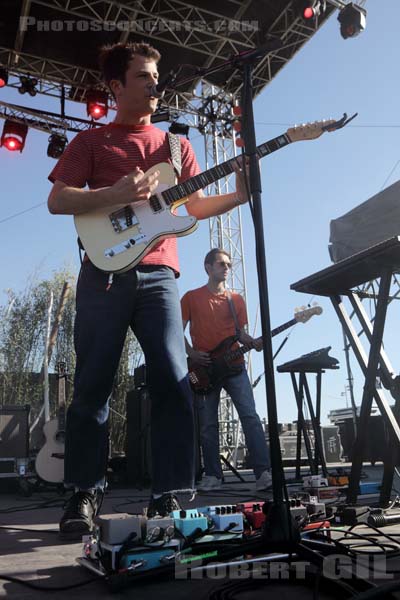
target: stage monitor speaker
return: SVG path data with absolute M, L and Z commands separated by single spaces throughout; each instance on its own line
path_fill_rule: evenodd
M 0 408 L 0 458 L 24 458 L 29 456 L 29 419 L 30 405 L 21 406 L 13 405 L 2 405 Z

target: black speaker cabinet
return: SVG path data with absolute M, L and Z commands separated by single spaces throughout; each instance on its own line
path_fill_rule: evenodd
M 326 463 L 336 463 L 341 461 L 343 452 L 339 432 L 339 427 L 335 426 L 322 426 L 322 440 L 325 459 Z
M 127 424 L 126 447 L 127 469 L 127 481 L 132 484 L 145 485 L 151 482 L 151 443 L 150 434 L 151 412 L 151 402 L 147 387 L 142 387 L 138 389 L 131 390 L 126 396 L 127 408 Z
M 23 406 L 3 405 L 0 408 L 0 458 L 24 458 L 29 456 L 29 417 L 30 405 Z

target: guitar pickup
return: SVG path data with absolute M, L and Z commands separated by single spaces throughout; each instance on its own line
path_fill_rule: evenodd
M 147 237 L 144 233 L 139 235 L 133 236 L 120 243 L 108 248 L 104 249 L 104 257 L 111 258 L 128 250 L 133 246 L 138 243 L 147 241 Z
M 149 203 L 151 208 L 154 213 L 159 212 L 163 209 L 163 208 L 159 199 L 156 194 L 150 197 Z
M 109 215 L 110 220 L 113 228 L 116 233 L 120 233 L 126 230 L 139 223 L 138 219 L 130 206 L 126 206 L 122 208 L 115 211 Z

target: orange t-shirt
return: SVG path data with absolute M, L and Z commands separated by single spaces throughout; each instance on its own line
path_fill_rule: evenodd
M 190 322 L 190 332 L 193 349 L 200 351 L 209 352 L 227 337 L 235 335 L 236 331 L 235 324 L 226 291 L 222 294 L 214 294 L 205 286 L 187 292 L 182 298 L 181 303 L 183 321 Z M 240 294 L 230 292 L 233 301 L 239 327 L 241 330 L 247 323 L 247 314 L 244 300 Z

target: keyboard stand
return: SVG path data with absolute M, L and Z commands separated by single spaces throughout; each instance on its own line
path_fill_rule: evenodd
M 382 377 L 386 386 L 392 390 L 398 380 L 388 359 L 382 348 L 382 343 L 392 275 L 400 270 L 400 237 L 396 236 L 348 258 L 291 285 L 291 289 L 301 292 L 329 297 L 365 378 L 365 382 L 357 427 L 357 434 L 353 451 L 353 458 L 347 498 L 348 504 L 355 504 L 358 496 L 363 457 L 365 451 L 367 426 L 371 411 L 372 401 L 375 400 L 381 413 L 389 434 L 390 441 L 388 445 L 380 496 L 380 503 L 385 506 L 389 503 L 393 481 L 394 470 L 400 445 L 400 430 L 395 414 L 400 414 L 399 393 L 397 397 L 393 412 L 383 390 L 376 387 L 376 379 L 378 375 Z M 362 306 L 357 292 L 353 288 L 380 277 L 379 290 L 373 326 Z M 366 354 L 343 302 L 343 296 L 348 298 L 370 345 L 368 356 Z
M 288 362 L 277 367 L 277 371 L 282 373 L 286 372 L 290 373 L 298 411 L 297 428 L 296 466 L 295 477 L 297 481 L 301 478 L 301 435 L 303 434 L 304 442 L 312 476 L 318 474 L 318 466 L 321 465 L 321 469 L 324 477 L 328 476 L 327 468 L 323 448 L 322 436 L 320 420 L 321 410 L 321 398 L 322 376 L 326 368 L 331 369 L 338 369 L 337 360 L 327 356 L 330 347 L 309 354 Z M 306 399 L 312 427 L 314 434 L 314 455 L 313 457 L 309 433 L 303 413 L 303 406 L 304 398 Z M 315 412 L 312 400 L 310 390 L 307 379 L 307 373 L 316 373 L 316 389 Z M 318 363 L 319 357 L 324 356 L 324 366 Z M 296 379 L 296 372 L 298 375 L 298 382 Z

